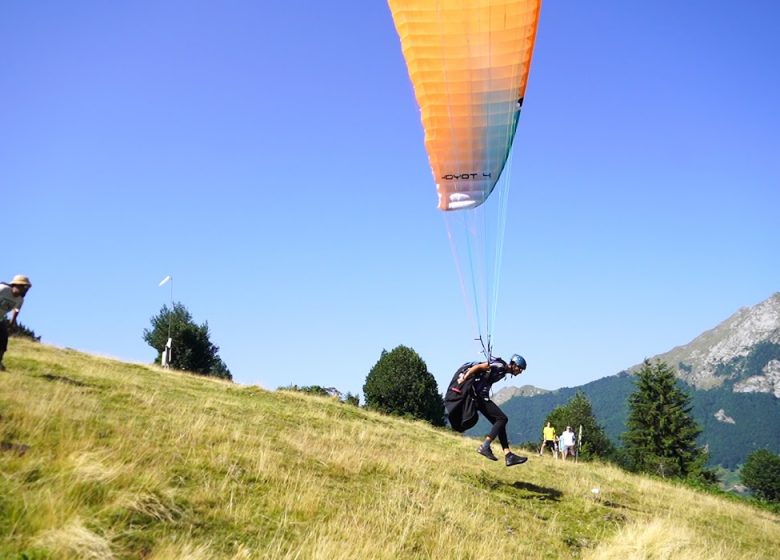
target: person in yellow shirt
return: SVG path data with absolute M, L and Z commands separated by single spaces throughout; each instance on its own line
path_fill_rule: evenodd
M 545 448 L 549 448 L 556 459 L 557 457 L 557 444 L 556 446 L 557 438 L 555 428 L 550 425 L 552 424 L 548 421 L 543 429 L 543 439 L 542 444 L 539 451 L 539 455 L 542 456 Z

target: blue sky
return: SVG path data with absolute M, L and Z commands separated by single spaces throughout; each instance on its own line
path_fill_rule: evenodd
M 358 393 L 382 350 L 404 344 L 418 351 L 443 389 L 455 368 L 477 355 L 424 148 L 418 111 L 388 7 L 382 1 L 146 2 L 11 2 L 0 4 L 0 191 L 5 239 L 0 278 L 27 273 L 35 283 L 19 319 L 50 343 L 137 362 L 152 362 L 156 353 L 142 341 L 142 331 L 170 298 L 169 286 L 157 287 L 163 276 L 173 275 L 173 297 L 209 328 L 236 382 L 267 387 L 320 384 Z M 495 347 L 497 354 L 524 353 L 530 368 L 516 383 L 551 388 L 579 385 L 613 373 L 691 340 L 744 306 L 756 304 L 780 289 L 780 123 L 779 4 L 773 1 L 595 2 L 548 0 L 543 6 L 532 69 L 515 146 Z

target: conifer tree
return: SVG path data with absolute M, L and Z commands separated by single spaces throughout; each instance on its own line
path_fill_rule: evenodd
M 659 360 L 651 364 L 647 359 L 636 376 L 636 391 L 629 396 L 629 415 L 627 421 L 627 430 L 622 436 L 629 470 L 652 473 L 665 477 L 685 477 L 698 474 L 703 467 L 703 451 L 696 444 L 696 439 L 702 431 L 691 415 L 691 398 L 679 386 L 673 370 L 669 365 Z
M 158 352 L 155 362 L 159 364 L 168 338 L 173 339 L 173 350 L 170 366 L 175 369 L 185 370 L 204 375 L 216 377 L 232 381 L 232 375 L 227 367 L 218 354 L 219 347 L 211 342 L 208 322 L 198 325 L 194 322 L 190 313 L 182 303 L 174 302 L 171 310 L 164 304 L 159 314 L 151 318 L 152 329 L 144 329 L 143 339 Z
M 40 342 L 41 336 L 36 335 L 34 331 L 21 323 L 17 321 L 16 323 L 10 324 L 8 330 L 10 336 L 18 337 L 27 338 L 35 342 Z
M 444 401 L 439 393 L 435 378 L 428 372 L 426 364 L 413 349 L 401 345 L 389 352 L 383 350 L 378 361 L 368 374 L 363 389 L 365 400 L 367 407 L 390 414 L 406 415 L 425 420 L 436 426 L 444 426 Z

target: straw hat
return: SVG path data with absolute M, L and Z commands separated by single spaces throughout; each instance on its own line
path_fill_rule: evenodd
M 31 287 L 32 285 L 28 277 L 21 275 L 15 275 L 9 285 L 21 285 Z

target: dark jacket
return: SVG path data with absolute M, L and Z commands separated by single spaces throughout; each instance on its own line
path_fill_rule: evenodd
M 490 361 L 490 370 L 466 380 L 462 384 L 458 384 L 458 377 L 466 372 L 478 362 L 470 362 L 463 365 L 456 371 L 448 386 L 444 401 L 449 423 L 454 430 L 462 433 L 474 426 L 478 420 L 477 398 L 489 401 L 490 395 L 490 389 L 492 384 L 503 379 L 507 373 L 507 364 L 499 358 Z
M 490 361 L 490 369 L 486 372 L 478 375 L 474 377 L 474 391 L 476 396 L 481 399 L 486 400 L 490 400 L 490 391 L 493 384 L 504 379 L 508 372 L 506 362 L 499 358 L 496 358 Z M 475 363 L 468 364 L 469 368 Z
M 474 426 L 478 420 L 478 414 L 473 387 L 475 378 L 468 379 L 462 384 L 458 384 L 458 379 L 459 375 L 466 372 L 472 364 L 464 364 L 456 372 L 448 386 L 444 401 L 449 423 L 454 430 L 462 433 Z

